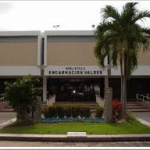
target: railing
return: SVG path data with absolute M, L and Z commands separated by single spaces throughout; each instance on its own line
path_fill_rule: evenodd
M 49 97 L 47 101 L 47 105 L 53 105 L 54 102 L 55 104 L 55 99 L 56 95 L 53 95 Z
M 104 107 L 104 103 L 105 99 L 99 96 L 101 95 L 97 94 L 96 95 L 96 102 L 99 106 Z
M 150 94 L 145 95 L 147 96 L 140 94 L 136 94 L 136 99 L 137 101 L 150 102 Z
M 99 91 L 95 91 L 96 96 L 100 98 L 102 100 L 103 100 L 105 99 L 101 97 L 99 93 L 101 93 Z
M 103 98 L 98 94 L 95 95 L 100 98 L 100 99 L 104 101 L 106 99 Z
M 52 99 L 55 95 L 56 97 L 55 93 L 54 95 L 48 97 L 48 100 Z

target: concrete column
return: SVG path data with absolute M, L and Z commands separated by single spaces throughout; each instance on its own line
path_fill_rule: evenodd
M 105 92 L 107 90 L 109 86 L 109 81 L 108 76 L 107 74 L 104 78 L 104 82 Z
M 106 92 L 105 90 L 105 95 L 104 110 L 104 117 L 108 123 L 109 122 L 112 121 L 113 116 L 112 111 L 112 88 L 107 88 Z
M 37 99 L 38 97 L 38 102 L 33 113 L 33 117 L 34 121 L 39 121 L 39 120 L 41 117 L 41 97 L 38 96 Z
M 46 102 L 47 100 L 47 77 L 45 76 L 43 76 L 43 102 Z

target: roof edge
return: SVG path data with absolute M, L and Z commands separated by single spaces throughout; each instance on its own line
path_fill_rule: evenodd
M 92 30 L 63 30 L 55 31 L 51 30 L 53 31 L 45 31 L 44 34 L 48 36 L 94 36 L 94 31 Z
M 41 32 L 39 31 L 0 31 L 0 36 L 37 36 L 41 34 Z

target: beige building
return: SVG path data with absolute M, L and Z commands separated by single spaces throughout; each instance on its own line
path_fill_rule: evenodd
M 93 51 L 95 43 L 95 39 L 93 31 L 46 31 L 42 33 L 38 31 L 26 31 L 22 32 L 19 31 L 15 32 L 0 32 L 0 78 L 2 82 L 10 79 L 14 79 L 17 77 L 29 74 L 40 78 L 43 85 L 43 102 L 55 95 L 55 101 L 95 101 L 95 94 L 99 94 L 101 98 L 104 97 L 105 82 L 104 82 L 107 75 L 107 69 L 103 69 L 98 63 Z M 150 93 L 149 88 L 150 90 L 150 51 L 145 52 L 139 52 L 139 58 L 138 60 L 139 64 L 138 68 L 134 71 L 132 76 L 129 80 L 127 85 L 128 95 L 128 99 L 134 100 L 137 93 L 148 94 Z M 120 99 L 120 70 L 118 65 L 118 68 L 112 68 L 111 73 L 110 86 L 113 87 L 113 98 Z M 105 64 L 107 67 L 107 60 Z
M 41 49 L 41 34 L 39 31 L 27 32 L 28 31 L 21 32 L 17 31 L 19 32 L 0 32 L 0 76 L 9 77 L 13 77 L 31 74 L 32 75 L 36 76 L 40 76 L 41 74 Z

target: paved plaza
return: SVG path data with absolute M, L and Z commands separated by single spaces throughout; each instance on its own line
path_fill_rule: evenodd
M 8 121 L 16 117 L 16 113 L 14 112 L 0 112 L 0 124 Z
M 144 120 L 150 123 L 150 112 L 134 112 L 133 114 L 134 116 Z

